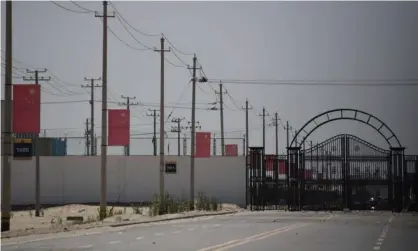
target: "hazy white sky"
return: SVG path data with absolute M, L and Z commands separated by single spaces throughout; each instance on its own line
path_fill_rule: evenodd
M 181 52 L 196 53 L 207 76 L 211 79 L 344 80 L 367 79 L 418 79 L 418 3 L 414 2 L 186 2 L 127 2 L 113 1 L 114 6 L 131 25 L 143 32 L 154 34 L 163 32 Z M 94 17 L 94 13 L 78 13 L 65 10 L 50 2 L 13 2 L 13 57 L 26 64 L 15 63 L 17 76 L 28 66 L 46 68 L 60 79 L 43 84 L 42 126 L 49 136 L 83 136 L 85 119 L 90 116 L 89 93 L 78 86 L 85 84 L 84 77 L 100 77 L 102 62 L 102 27 L 100 19 Z M 244 112 L 236 109 L 248 98 L 253 108 L 250 114 L 250 145 L 261 145 L 261 119 L 258 115 L 264 105 L 270 115 L 277 111 L 283 121 L 289 120 L 295 130 L 316 114 L 335 108 L 353 108 L 368 112 L 383 120 L 397 135 L 409 153 L 418 153 L 418 129 L 417 103 L 418 87 L 350 87 L 241 85 L 225 83 L 225 88 L 236 101 L 225 95 L 225 129 L 227 137 L 242 137 L 245 127 Z M 136 96 L 139 103 L 159 106 L 160 56 L 151 50 L 134 50 L 122 43 L 109 32 L 108 53 L 108 77 L 110 108 L 116 108 L 121 95 Z M 176 108 L 171 116 L 191 118 L 191 94 L 190 75 L 184 64 L 172 53 L 167 53 L 167 59 L 180 67 L 176 67 L 166 62 L 166 103 L 187 108 Z M 366 125 L 351 121 L 338 121 L 324 126 L 311 136 L 311 140 L 318 142 L 341 133 L 353 134 L 384 148 L 388 147 L 380 135 Z M 152 117 L 144 116 L 150 106 L 132 106 L 132 133 L 152 133 Z M 197 110 L 196 115 L 203 131 L 220 132 L 219 111 Z M 218 100 L 213 90 L 219 88 L 217 84 L 201 84 L 197 90 L 197 108 L 210 108 L 209 103 Z M 128 34 L 117 18 L 111 18 L 108 25 L 123 41 L 136 48 L 144 48 Z M 152 154 L 152 145 L 150 139 L 133 139 L 131 154 Z M 144 36 L 130 29 L 137 40 L 149 47 L 159 46 L 159 36 Z M 274 152 L 274 128 L 267 127 L 267 152 Z M 89 10 L 102 11 L 102 2 L 76 2 Z M 69 151 L 81 154 L 84 150 L 82 140 L 72 140 Z M 96 102 L 96 132 L 100 135 L 101 105 Z M 84 12 L 72 2 L 56 2 L 71 10 Z M 5 9 L 2 1 L 2 50 L 4 50 L 5 32 L 4 27 Z M 280 127 L 280 152 L 285 150 L 285 131 Z M 187 64 L 192 64 L 192 56 L 182 54 L 171 48 Z M 170 154 L 176 153 L 176 140 L 170 140 Z M 109 153 L 121 153 L 121 148 L 112 147 Z M 101 100 L 100 89 L 96 88 L 96 99 Z M 226 140 L 226 143 L 243 143 L 238 140 Z M 21 79 L 16 78 L 13 83 L 22 83 Z M 170 130 L 172 123 L 167 123 L 166 130 Z M 173 108 L 166 108 L 167 116 Z M 54 76 L 48 73 L 43 76 Z

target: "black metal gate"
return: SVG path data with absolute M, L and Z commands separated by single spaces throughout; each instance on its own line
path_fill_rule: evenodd
M 409 207 L 416 199 L 418 192 L 418 156 L 404 156 L 402 148 L 393 148 L 389 151 L 380 148 L 353 135 L 341 134 L 314 146 L 310 144 L 308 148 L 290 147 L 288 156 L 275 156 L 273 170 L 268 170 L 263 148 L 250 148 L 250 154 L 247 160 L 248 179 L 247 186 L 247 203 L 251 210 L 281 209 L 286 205 L 289 210 L 341 210 L 345 208 L 357 210 L 369 209 L 373 207 L 383 210 L 392 209 L 398 211 Z M 284 176 L 280 171 L 278 162 L 287 159 Z

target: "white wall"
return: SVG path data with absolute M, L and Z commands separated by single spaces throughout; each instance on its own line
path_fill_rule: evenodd
M 41 204 L 91 203 L 100 201 L 100 156 L 76 156 L 54 157 L 40 157 L 41 169 Z M 107 156 L 107 202 L 131 202 L 150 201 L 159 191 L 159 156 Z M 245 204 L 245 157 L 227 157 L 195 158 L 195 196 L 199 192 L 204 192 L 210 196 L 215 196 L 224 203 Z M 12 160 L 12 205 L 18 205 L 34 204 L 35 192 L 35 158 L 31 160 Z M 174 196 L 178 196 L 182 199 L 188 199 L 190 179 L 190 156 L 166 156 L 166 160 L 173 160 L 177 162 L 177 174 L 165 174 L 165 190 Z

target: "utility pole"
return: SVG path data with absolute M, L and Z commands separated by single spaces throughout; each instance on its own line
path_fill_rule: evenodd
M 225 152 L 224 135 L 224 127 L 223 104 L 223 94 L 227 94 L 227 92 L 223 92 L 223 86 L 222 82 L 220 82 L 219 87 L 220 88 L 219 92 L 216 92 L 215 90 L 215 94 L 219 94 L 220 96 L 220 114 L 221 132 L 221 152 L 222 156 L 225 156 Z
M 86 146 L 86 155 L 89 156 L 90 156 L 90 147 L 93 144 L 90 141 L 89 135 L 91 134 L 91 130 L 89 128 L 89 120 L 90 119 L 86 118 L 86 122 L 85 123 L 86 127 L 85 130 Z M 91 152 L 92 156 L 93 154 L 93 152 Z M 93 150 L 94 152 L 94 149 Z
M 250 109 L 251 110 L 254 108 L 250 107 L 249 106 L 249 102 L 247 98 L 245 104 L 245 105 L 246 106 L 241 109 L 245 109 L 246 113 L 245 118 L 246 130 L 245 137 L 246 145 L 245 152 L 244 152 L 246 156 L 248 156 L 249 146 L 249 114 L 248 114 Z
M 188 67 L 189 71 L 191 68 L 193 72 L 192 75 L 192 99 L 191 130 L 191 152 L 190 173 L 190 189 L 189 200 L 192 202 L 190 206 L 190 210 L 194 210 L 194 178 L 195 156 L 195 112 L 196 106 L 195 108 L 196 98 L 196 81 L 197 59 L 196 54 L 194 54 L 193 61 L 193 67 Z
M 130 110 L 130 106 L 133 105 L 138 105 L 138 102 L 132 102 L 130 101 L 136 99 L 136 97 L 134 96 L 127 96 L 121 95 L 121 98 L 126 100 L 126 102 L 120 102 L 119 105 L 127 106 L 126 107 L 126 108 L 129 112 Z M 126 156 L 130 156 L 130 143 L 126 146 L 124 147 L 125 153 Z
M 187 154 L 187 138 L 186 134 L 184 134 L 183 139 L 183 156 L 186 156 Z
M 153 116 L 153 126 L 154 130 L 153 135 L 153 141 L 152 139 L 153 145 L 153 155 L 156 156 L 157 156 L 157 150 L 156 133 L 156 117 L 159 116 L 161 116 L 156 112 L 159 110 L 153 109 L 148 109 L 153 113 L 149 114 L 147 112 L 146 116 Z
M 277 112 L 273 115 L 275 115 L 273 119 L 272 117 L 272 123 L 270 125 L 275 127 L 275 155 L 277 156 L 279 155 L 278 146 L 278 125 L 279 121 L 278 114 Z
M 91 96 L 90 100 L 91 112 L 90 123 L 91 121 L 90 134 L 90 146 L 91 150 L 90 151 L 92 156 L 95 156 L 96 154 L 95 150 L 94 135 L 95 135 L 94 132 L 94 88 L 98 88 L 101 87 L 100 85 L 96 84 L 94 84 L 94 81 L 99 81 L 101 80 L 100 76 L 99 78 L 86 78 L 85 76 L 84 80 L 90 82 L 90 84 L 85 85 L 81 85 L 82 88 L 90 88 L 90 92 Z
M 263 133 L 262 131 L 263 137 L 262 135 L 263 139 L 262 139 L 263 141 L 263 146 L 264 152 L 266 151 L 265 146 L 265 118 L 266 116 L 270 116 L 270 114 L 266 113 L 266 111 L 265 107 L 263 107 L 262 114 L 259 114 L 259 116 L 262 116 L 263 124 Z
M 6 1 L 6 17 L 5 52 L 5 104 L 5 114 L 4 119 L 5 119 L 3 135 L 3 150 L 4 155 L 2 159 L 2 164 L 3 168 L 1 176 L 2 176 L 1 207 L 1 230 L 2 232 L 10 230 L 11 194 L 11 167 L 12 145 L 11 137 L 12 133 L 12 71 L 13 67 L 12 56 L 12 1 Z
M 40 154 L 39 147 L 39 133 L 35 133 L 34 137 L 35 159 L 36 167 L 35 184 L 36 182 L 35 189 L 35 216 L 38 217 L 40 216 L 40 159 L 39 152 Z M 31 70 L 27 69 L 27 73 L 31 74 L 35 74 L 35 76 L 29 78 L 23 77 L 24 82 L 25 81 L 32 81 L 34 80 L 36 85 L 38 85 L 40 80 L 41 81 L 49 81 L 52 79 L 49 77 L 47 78 L 43 77 L 39 77 L 39 73 L 43 73 L 47 72 L 47 69 L 38 70 Z
M 214 132 L 213 137 L 213 156 L 216 156 L 216 135 Z
M 287 148 L 290 147 L 290 140 L 289 142 L 290 138 L 289 140 L 290 135 L 289 132 L 290 134 L 289 130 L 290 130 L 293 128 L 289 126 L 289 121 L 287 121 L 286 124 L 285 131 L 286 129 L 287 143 Z
M 160 196 L 160 209 L 162 209 L 164 194 L 164 134 L 165 132 L 164 127 L 165 123 L 164 110 L 165 101 L 164 92 L 164 59 L 165 61 L 164 54 L 166 52 L 170 52 L 170 47 L 168 50 L 164 49 L 164 44 L 165 40 L 164 37 L 161 37 L 160 42 L 161 42 L 161 46 L 160 50 L 159 50 L 155 48 L 154 51 L 156 52 L 160 52 L 161 58 L 161 62 L 160 83 L 161 87 L 160 92 L 160 166 L 159 184 Z
M 181 152 L 180 147 L 181 149 L 180 142 L 180 136 L 182 129 L 184 129 L 185 128 L 181 126 L 181 121 L 185 120 L 184 116 L 183 118 L 173 118 L 171 122 L 173 123 L 177 123 L 177 127 L 173 127 L 171 128 L 171 132 L 177 132 L 178 140 L 178 156 L 181 156 Z
M 103 18 L 103 45 L 102 68 L 102 114 L 101 147 L 101 185 L 100 208 L 100 220 L 106 219 L 107 195 L 107 144 L 108 139 L 107 135 L 108 131 L 107 110 L 107 38 L 107 22 L 109 17 L 113 17 L 116 15 L 108 15 L 107 10 L 108 1 L 103 1 L 103 15 L 99 15 L 98 13 L 95 13 L 95 17 Z

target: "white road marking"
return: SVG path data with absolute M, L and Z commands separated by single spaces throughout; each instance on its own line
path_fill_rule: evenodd
M 83 245 L 85 246 L 80 246 L 76 248 L 83 249 L 84 249 L 92 247 L 92 245 Z
M 119 235 L 122 235 L 124 233 L 122 232 L 118 232 Z
M 194 228 L 190 228 L 187 230 L 192 231 L 194 230 Z
M 179 230 L 171 232 L 174 234 L 182 233 L 181 232 L 180 230 Z
M 144 238 L 143 236 L 139 236 L 141 237 L 137 237 L 136 240 L 140 240 Z
M 120 241 L 112 241 L 108 242 L 108 244 L 116 244 L 122 242 Z
M 215 228 L 220 226 L 220 224 L 215 224 L 214 226 Z
M 385 224 L 384 228 L 381 230 L 381 234 L 377 241 L 375 246 L 372 248 L 375 250 L 380 250 L 380 249 L 384 242 L 385 237 L 386 237 L 389 230 L 390 224 L 393 220 L 393 216 L 391 216 L 388 221 L 390 223 L 386 224 Z
M 159 236 L 161 236 L 165 234 L 163 233 L 157 233 L 154 235 Z

